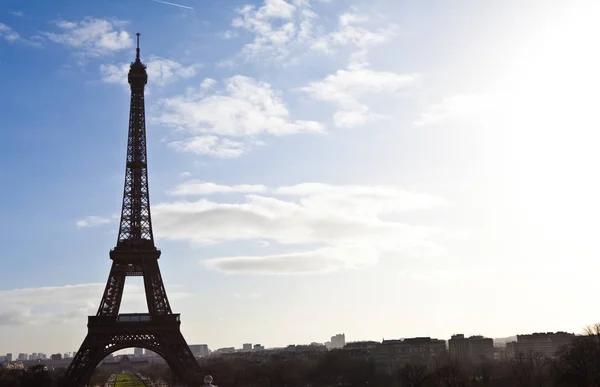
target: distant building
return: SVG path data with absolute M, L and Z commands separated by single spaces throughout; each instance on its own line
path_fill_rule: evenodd
M 516 346 L 517 342 L 515 341 L 511 341 L 513 342 L 508 342 L 506 343 L 505 352 L 505 358 L 514 358 L 516 353 Z
M 17 360 L 23 361 L 28 359 L 28 355 L 24 353 L 19 353 Z
M 143 357 L 144 355 L 144 348 L 134 348 L 134 356 L 137 357 Z
M 23 356 L 24 358 L 19 360 L 38 360 L 47 359 L 47 355 L 43 353 L 32 353 L 28 355 L 26 354 L 22 354 Z M 19 355 L 20 357 L 21 355 L 21 354 Z
M 505 346 L 494 346 L 494 352 L 493 350 L 494 356 L 494 360 L 499 361 L 507 360 L 511 358 L 510 357 L 507 350 L 507 343 L 505 343 Z
M 225 348 L 220 348 L 214 351 L 213 354 L 217 355 L 229 353 L 234 353 L 236 352 L 234 347 L 223 347 Z
M 255 352 L 256 351 L 264 351 L 265 349 L 265 347 L 263 345 L 259 344 L 255 344 L 253 348 Z
M 448 343 L 449 350 L 449 354 L 452 358 L 462 362 L 470 362 L 471 359 L 469 342 L 467 338 L 465 338 L 464 334 L 456 334 L 451 336 L 451 338 Z
M 12 362 L 13 361 L 13 357 L 12 353 L 7 353 L 5 357 L 5 361 L 8 363 Z
M 367 359 L 372 358 L 373 350 L 381 344 L 375 341 L 360 341 L 358 342 L 351 342 L 346 344 L 343 349 L 348 352 L 350 357 L 355 358 Z
M 50 360 L 62 360 L 62 355 L 59 353 L 55 354 L 52 354 L 50 358 Z
M 345 344 L 345 334 L 335 334 L 337 335 L 331 337 L 331 341 L 325 343 L 326 348 L 331 350 L 332 349 L 340 349 L 344 348 Z
M 546 333 L 536 333 L 524 335 L 517 335 L 517 342 L 511 343 L 507 343 L 507 351 L 510 344 L 514 352 L 514 356 L 521 354 L 539 354 L 552 359 L 560 349 L 565 346 L 570 344 L 575 337 L 575 335 L 571 333 L 561 332 L 548 332 Z
M 190 345 L 189 347 L 191 351 L 195 357 L 205 357 L 209 355 L 210 351 L 207 344 L 196 344 L 194 345 Z
M 482 336 L 472 336 L 467 338 L 462 334 L 457 334 L 452 336 L 448 343 L 449 349 L 449 355 L 453 358 L 461 362 L 473 364 L 478 364 L 485 360 L 492 360 L 494 357 L 494 346 L 492 338 L 486 338 Z
M 285 349 L 281 350 L 274 350 L 277 352 L 284 358 L 288 359 L 292 359 L 304 361 L 312 361 L 322 354 L 327 353 L 327 348 L 322 344 L 317 343 L 310 345 L 288 345 Z
M 406 364 L 417 364 L 426 366 L 431 369 L 435 366 L 437 360 L 447 355 L 445 340 L 434 339 L 427 337 L 419 337 L 400 340 L 385 340 L 373 349 L 373 358 L 375 365 L 375 371 L 379 374 L 386 374 L 390 375 L 394 374 Z
M 243 345 L 242 350 L 245 351 L 252 351 L 252 344 L 250 343 L 246 343 L 244 344 Z

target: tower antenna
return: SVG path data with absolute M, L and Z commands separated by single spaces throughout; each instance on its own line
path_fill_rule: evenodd
M 136 33 L 137 42 L 136 55 L 136 61 L 139 61 L 140 59 L 140 43 L 139 45 L 140 39 L 140 33 Z

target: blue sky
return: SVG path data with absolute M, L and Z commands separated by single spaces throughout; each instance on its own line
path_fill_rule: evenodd
M 363 1 L 359 0 L 173 1 L 176 5 L 151 0 L 42 2 L 7 0 L 0 17 L 0 181 L 4 182 L 0 204 L 0 299 L 0 352 L 76 351 L 85 333 L 85 316 L 95 313 L 110 266 L 108 252 L 116 242 L 123 178 L 129 99 L 125 69 L 134 56 L 134 33 L 141 32 L 141 54 L 149 73 L 146 106 L 151 198 L 155 235 L 163 253 L 160 263 L 173 308 L 183 316 L 182 330 L 190 343 L 208 343 L 212 349 L 250 342 L 271 346 L 327 340 L 333 334 L 344 331 L 348 340 L 430 336 L 447 339 L 453 333 L 482 334 L 493 337 L 538 331 L 565 330 L 577 332 L 597 319 L 594 296 L 600 289 L 593 275 L 599 268 L 597 154 L 599 55 L 593 50 L 600 7 L 593 1 Z M 128 280 L 122 312 L 144 312 L 141 281 Z

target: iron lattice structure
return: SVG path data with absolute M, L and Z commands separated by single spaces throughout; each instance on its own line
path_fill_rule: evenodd
M 180 315 L 172 313 L 158 264 L 161 252 L 154 246 L 150 209 L 147 166 L 144 90 L 147 80 L 146 66 L 140 61 L 139 37 L 137 33 L 138 41 L 135 62 L 131 63 L 128 78 L 131 90 L 131 98 L 123 201 L 117 245 L 110 253 L 112 264 L 104 293 L 96 316 L 88 316 L 88 333 L 61 382 L 62 387 L 83 387 L 89 380 L 97 365 L 108 355 L 121 349 L 133 347 L 149 349 L 165 359 L 177 379 L 191 386 L 197 384 L 199 367 L 180 330 Z M 126 276 L 143 276 L 148 314 L 119 314 Z

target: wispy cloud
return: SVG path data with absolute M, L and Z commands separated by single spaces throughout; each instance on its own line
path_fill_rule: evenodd
M 169 143 L 169 146 L 179 152 L 189 152 L 216 158 L 224 159 L 237 158 L 248 152 L 250 146 L 243 142 L 212 135 L 206 135 L 202 136 L 197 136 L 189 137 L 181 141 L 174 141 Z
M 243 184 L 230 186 L 217 184 L 211 182 L 207 182 L 192 180 L 190 180 L 179 185 L 169 191 L 169 194 L 176 196 L 196 196 L 223 193 L 258 193 L 267 191 L 267 187 L 263 185 L 249 184 Z
M 426 109 L 419 114 L 419 118 L 414 121 L 415 126 L 431 126 L 447 122 L 452 119 L 473 118 L 477 114 L 481 115 L 491 107 L 491 97 L 483 94 L 457 94 L 450 97 L 444 98 L 441 102 L 429 105 Z
M 9 42 L 15 42 L 21 39 L 21 36 L 10 27 L 4 23 L 0 23 L 0 36 L 4 39 Z
M 208 268 L 228 274 L 280 275 L 294 275 L 328 273 L 344 269 L 359 268 L 377 263 L 378 253 L 372 249 L 357 248 L 353 246 L 346 247 L 332 247 L 285 254 L 278 254 L 263 256 L 239 256 L 209 259 L 201 262 Z
M 221 184 L 189 182 L 173 190 L 188 195 L 204 195 L 229 192 L 246 193 L 244 200 L 233 203 L 213 201 L 205 199 L 156 204 L 153 211 L 156 235 L 160 238 L 204 244 L 224 243 L 238 241 L 273 242 L 274 246 L 267 244 L 268 249 L 287 244 L 293 251 L 283 253 L 277 252 L 256 256 L 232 256 L 209 259 L 202 261 L 208 268 L 228 273 L 279 274 L 316 273 L 355 268 L 375 264 L 382 253 L 389 251 L 411 255 L 437 254 L 440 249 L 431 239 L 439 231 L 430 227 L 413 225 L 394 220 L 394 214 L 406 211 L 427 210 L 444 204 L 444 200 L 437 196 L 406 191 L 395 187 L 347 185 L 338 186 L 321 183 L 307 183 L 270 189 L 258 184 L 225 186 Z
M 5 290 L 0 291 L 0 297 L 3 301 L 0 305 L 0 325 L 29 325 L 42 326 L 48 324 L 63 324 L 75 320 L 82 320 L 87 316 L 93 314 L 98 306 L 105 283 L 89 283 L 73 285 Z M 143 285 L 126 284 L 122 306 L 122 310 L 140 310 L 145 306 L 145 291 Z M 180 290 L 169 294 L 170 299 L 180 299 L 189 295 L 184 291 Z
M 111 217 L 91 216 L 86 217 L 86 218 L 79 220 L 75 223 L 78 228 L 88 228 L 110 223 L 115 219 L 115 217 Z
M 311 96 L 315 100 L 328 102 L 337 106 L 338 108 L 333 117 L 334 123 L 337 127 L 344 128 L 362 125 L 380 116 L 379 114 L 372 113 L 367 105 L 359 100 L 375 94 L 394 94 L 404 89 L 415 82 L 419 74 L 399 74 L 391 72 L 377 71 L 365 68 L 348 68 L 329 75 L 320 81 L 315 81 L 300 89 Z
M 338 28 L 334 31 L 324 35 L 313 41 L 310 48 L 313 50 L 330 54 L 335 52 L 338 48 L 350 46 L 355 49 L 350 58 L 350 62 L 353 67 L 366 65 L 368 51 L 372 46 L 386 42 L 390 40 L 395 36 L 396 26 L 392 25 L 371 29 L 366 26 L 370 23 L 375 24 L 367 15 L 350 12 L 339 15 Z M 378 19 L 377 24 L 382 23 Z
M 151 55 L 145 62 L 149 79 L 152 85 L 164 86 L 182 79 L 188 79 L 194 77 L 197 73 L 198 69 L 203 66 L 200 64 L 185 65 L 175 60 Z M 129 63 L 119 63 L 115 64 L 104 64 L 100 65 L 100 72 L 102 81 L 106 83 L 128 85 L 127 76 L 130 65 Z
M 0 39 L 4 39 L 6 41 L 10 43 L 21 43 L 33 46 L 41 46 L 40 40 L 41 38 L 39 36 L 35 36 L 29 39 L 22 36 L 11 27 L 5 24 L 0 22 Z
M 163 4 L 177 7 L 187 9 L 193 10 L 194 8 L 192 7 L 179 4 L 165 1 L 159 0 L 151 0 L 154 1 L 154 2 Z

